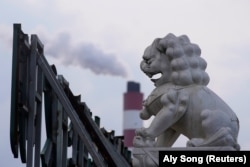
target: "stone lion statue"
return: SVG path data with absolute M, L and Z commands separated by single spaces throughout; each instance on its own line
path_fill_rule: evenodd
M 161 74 L 160 79 L 151 79 L 156 87 L 144 102 L 143 109 L 140 114 L 141 119 L 148 120 L 153 114 L 155 117 L 148 128 L 137 129 L 134 141 L 134 147 L 171 147 L 181 133 L 188 138 L 187 147 L 222 147 L 227 146 L 231 147 L 235 150 L 240 150 L 240 146 L 237 142 L 237 138 L 239 130 L 239 122 L 236 115 L 226 103 L 211 90 L 207 86 L 210 80 L 208 75 L 205 71 L 207 64 L 205 60 L 201 57 L 201 50 L 198 45 L 191 43 L 188 37 L 185 35 L 178 37 L 172 34 L 168 34 L 165 38 L 156 38 L 153 43 L 145 49 L 142 61 L 140 65 L 142 71 L 150 78 L 157 74 Z

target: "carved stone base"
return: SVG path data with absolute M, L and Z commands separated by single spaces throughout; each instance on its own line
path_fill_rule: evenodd
M 235 148 L 228 146 L 224 146 L 226 147 L 176 147 L 172 148 L 160 147 L 151 147 L 137 148 L 133 148 L 133 167 L 158 167 L 159 165 L 159 151 L 200 151 L 235 151 Z

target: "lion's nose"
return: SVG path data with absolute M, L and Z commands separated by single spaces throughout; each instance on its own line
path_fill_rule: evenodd
M 140 66 L 141 69 L 143 70 L 144 69 L 146 64 L 145 61 L 141 61 Z

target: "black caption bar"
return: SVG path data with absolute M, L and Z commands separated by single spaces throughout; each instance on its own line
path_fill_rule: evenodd
M 220 166 L 220 167 L 224 165 L 241 166 L 249 166 L 250 151 L 159 151 L 159 165 L 160 167 L 179 166 L 185 167 L 186 166 L 214 166 Z

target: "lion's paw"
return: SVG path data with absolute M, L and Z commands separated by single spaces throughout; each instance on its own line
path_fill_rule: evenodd
M 150 138 L 144 138 L 141 136 L 135 136 L 133 140 L 133 146 L 136 147 L 154 147 L 155 145 L 156 144 L 154 139 Z

